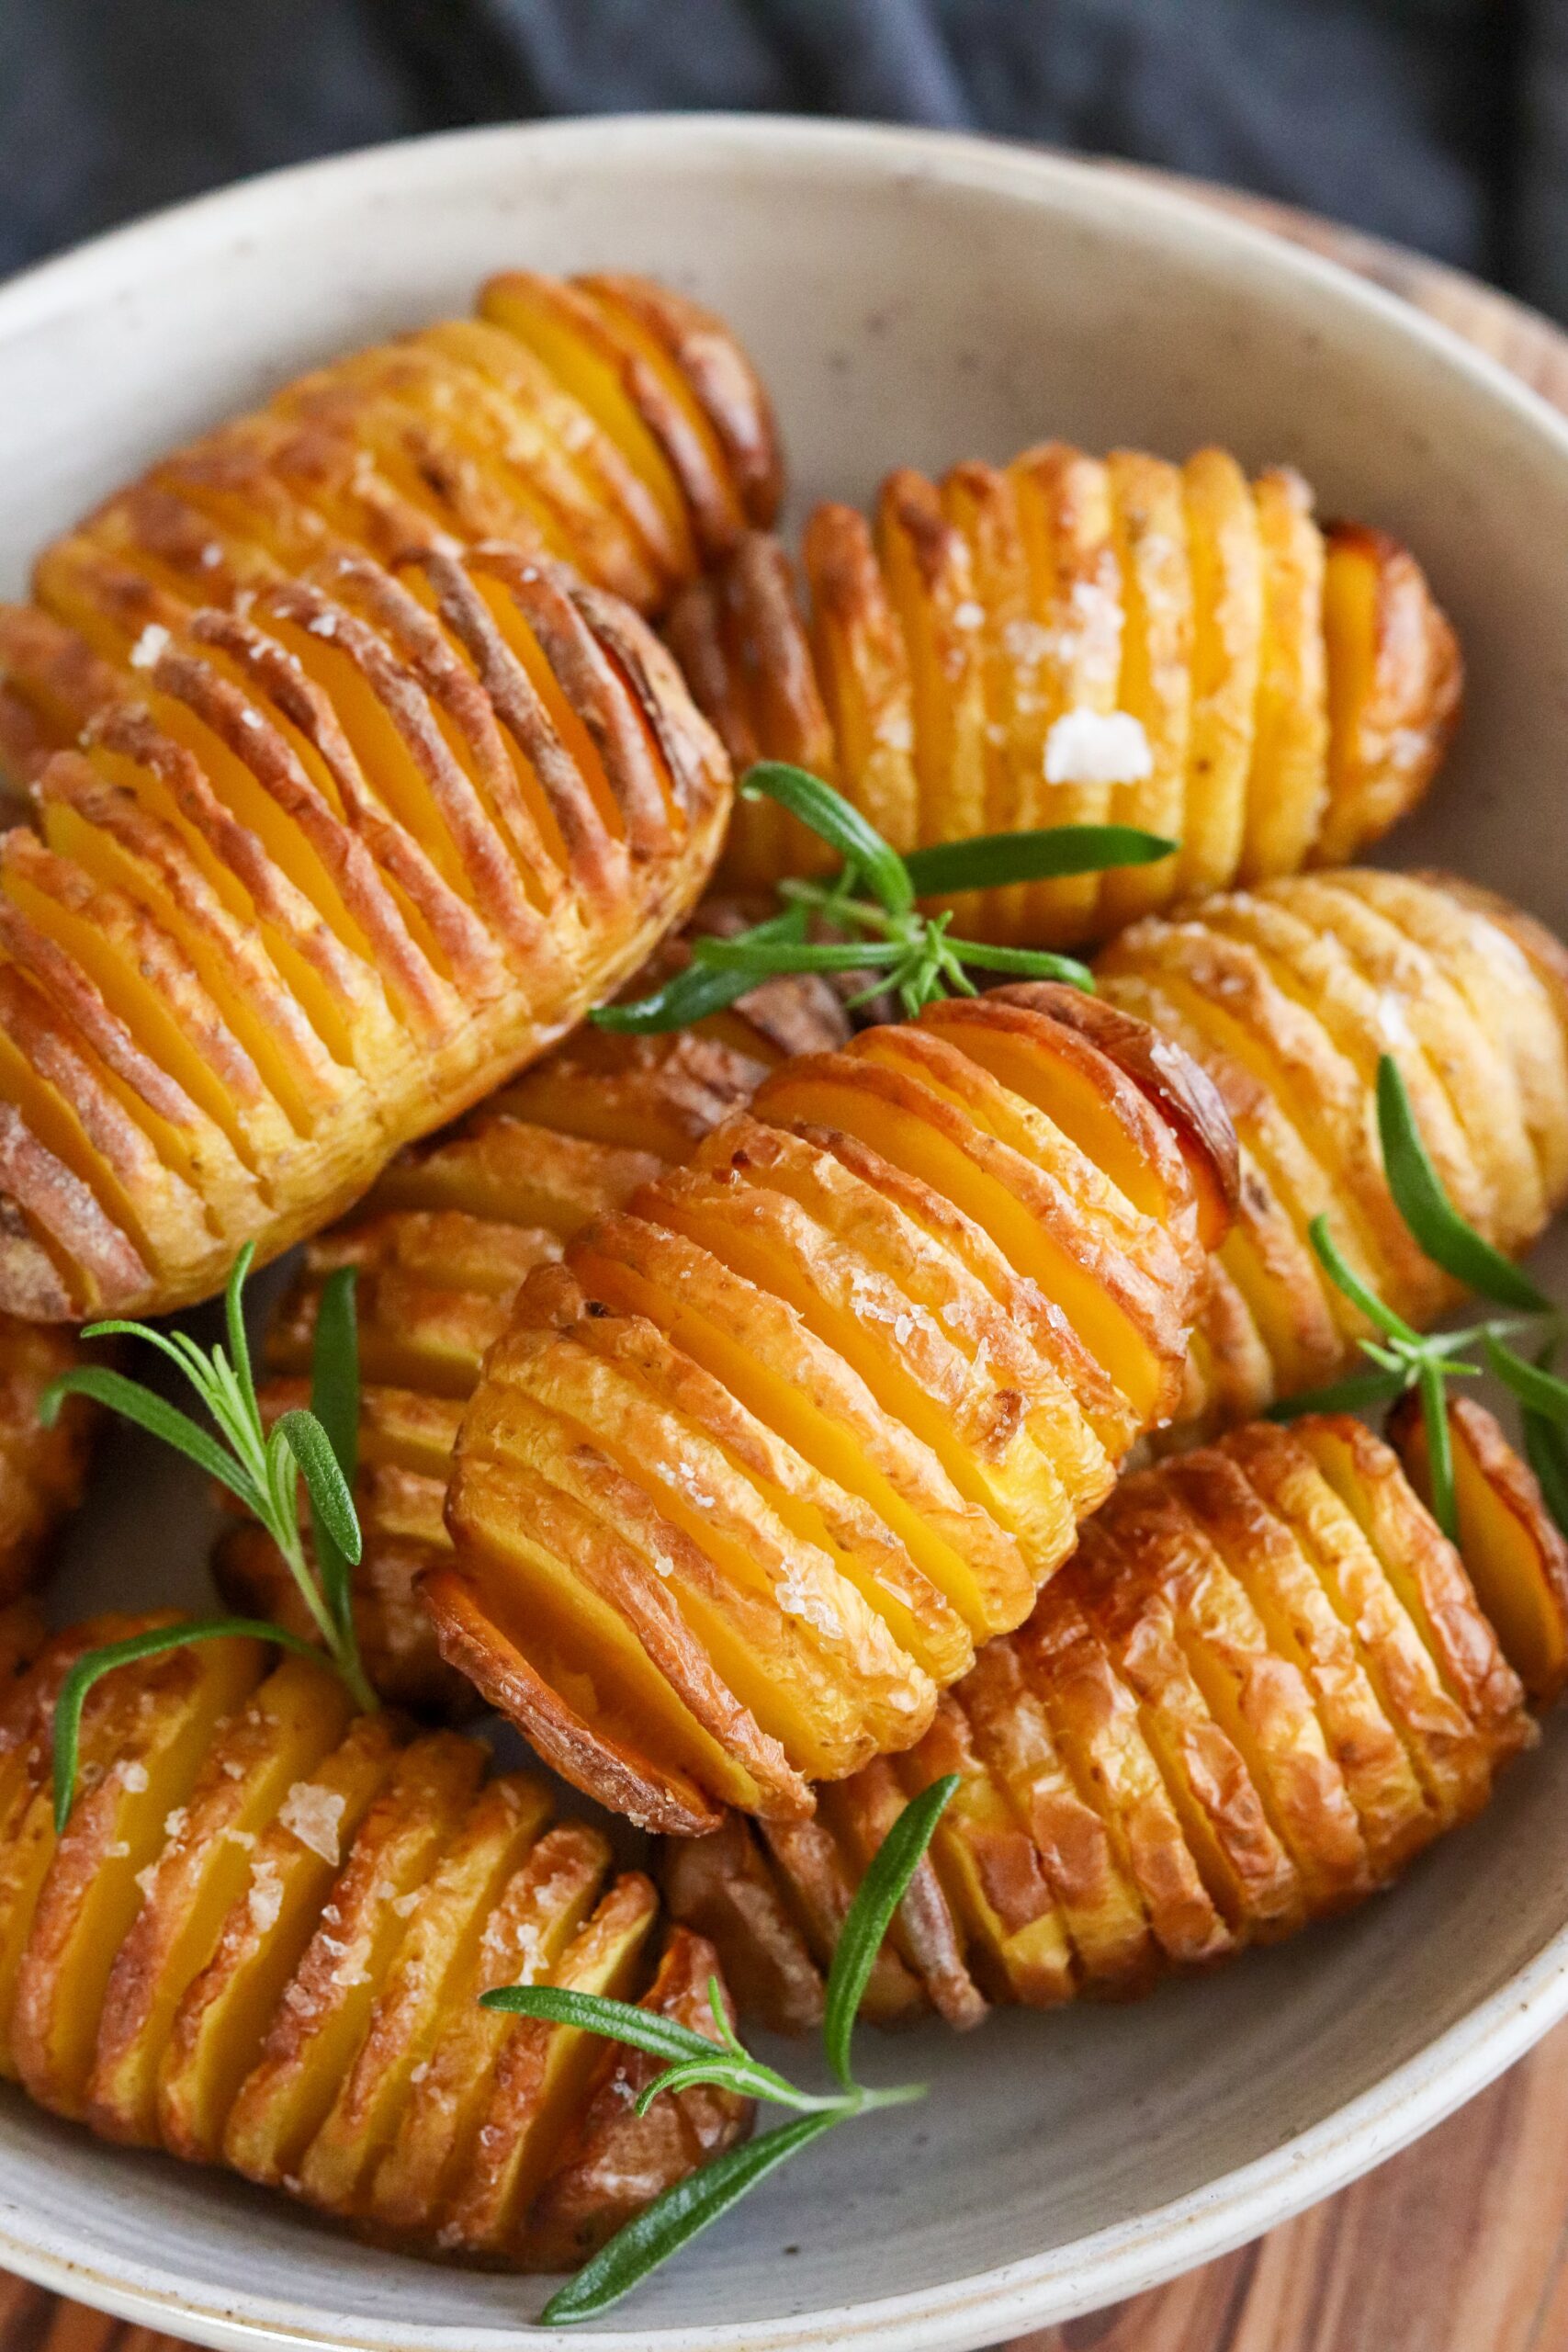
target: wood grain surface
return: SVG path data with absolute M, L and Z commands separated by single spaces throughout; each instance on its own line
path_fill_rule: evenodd
M 1568 2022 L 1499 2082 L 1425 2140 L 1348 2189 L 1232 2256 L 1122 2305 L 1017 2339 L 1000 2352 L 1568 2352 Z M 1464 276 L 1348 230 L 1252 198 L 1170 180 L 1172 189 L 1201 196 L 1354 268 L 1462 334 L 1568 413 L 1568 337 L 1545 320 Z M 0 2352 L 169 2352 L 171 2339 L 112 2321 L 0 2273 Z

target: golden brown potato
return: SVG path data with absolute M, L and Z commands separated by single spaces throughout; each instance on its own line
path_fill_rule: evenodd
M 390 1715 L 355 1718 L 328 1668 L 291 1656 L 269 1671 L 260 1645 L 214 1641 L 118 1670 L 94 1686 L 85 1712 L 79 1796 L 58 1841 L 51 1822 L 51 1720 L 61 1679 L 80 1649 L 133 1628 L 107 1621 L 56 1638 L 0 1699 L 0 2035 L 6 2066 L 37 2099 L 114 2139 L 229 2165 L 367 2231 L 438 2252 L 536 2268 L 575 2263 L 649 2199 L 749 2128 L 749 2109 L 723 2093 L 658 2102 L 641 2124 L 627 2109 L 626 2083 L 647 2078 L 618 2044 L 481 2010 L 477 1996 L 494 1984 L 547 1981 L 639 1999 L 711 2033 L 705 1986 L 717 1958 L 700 1938 L 676 1928 L 655 1961 L 659 1899 L 640 1874 L 614 1875 L 606 1841 L 583 1824 L 551 1825 L 548 1792 L 526 1774 L 492 1775 L 487 1750 L 449 1732 L 417 1738 Z
M 1439 1535 L 1391 1449 L 1356 1421 L 1319 1415 L 1287 1428 L 1263 1423 L 1122 1482 L 1018 1632 L 991 1643 L 942 1705 L 919 1746 L 826 1792 L 807 1849 L 784 1826 L 728 1815 L 716 1836 L 669 1841 L 660 1865 L 671 1910 L 712 1937 L 746 2011 L 780 2031 L 806 2031 L 818 2021 L 834 1923 L 890 1821 L 886 1776 L 895 1775 L 901 1803 L 948 1772 L 961 1778 L 929 1857 L 942 1921 L 900 1919 L 897 1977 L 885 1980 L 870 2013 L 897 2023 L 933 2008 L 955 2024 L 972 2021 L 986 1999 L 1035 2006 L 1143 1992 L 1159 1973 L 1274 1939 L 1384 1886 L 1422 1847 L 1484 1804 L 1500 1764 L 1533 1736 L 1523 1685 L 1546 1697 L 1561 1688 L 1568 1627 L 1567 1554 L 1530 1476 L 1484 1410 L 1467 1401 L 1450 1411 L 1461 1462 L 1461 1555 Z M 1419 1468 L 1419 1416 L 1398 1421 L 1400 1447 Z
M 726 330 L 684 299 L 630 277 L 559 281 L 515 272 L 482 288 L 478 312 L 332 364 L 157 466 L 39 558 L 32 606 L 0 608 L 0 767 L 36 792 L 37 829 L 0 837 L 0 1307 L 43 1321 L 180 1306 L 217 1287 L 243 1240 L 270 1255 L 342 1211 L 402 1143 L 454 1116 L 540 1052 L 632 971 L 700 890 L 727 815 L 727 762 L 664 652 L 621 601 L 649 614 L 777 503 L 779 466 L 766 396 Z
M 905 469 L 886 479 L 873 524 L 841 504 L 818 507 L 804 535 L 808 622 L 777 543 L 754 535 L 716 575 L 684 590 L 667 624 L 670 642 L 737 765 L 774 757 L 812 767 L 851 797 L 901 851 L 974 834 L 1068 821 L 1132 822 L 1181 842 L 1180 853 L 1155 866 L 967 894 L 956 927 L 980 936 L 1055 947 L 1102 938 L 1179 897 L 1350 859 L 1421 797 L 1458 716 L 1462 674 L 1455 639 L 1413 557 L 1383 534 L 1351 524 L 1318 527 L 1300 478 L 1276 469 L 1249 484 L 1233 458 L 1207 448 L 1180 467 L 1133 451 L 1100 461 L 1057 444 L 1027 450 L 1006 469 L 964 463 L 936 484 Z M 739 889 L 822 868 L 829 854 L 793 819 L 766 803 L 739 807 L 725 851 L 725 877 Z
M 270 1417 L 304 1399 L 321 1284 L 335 1267 L 355 1266 L 363 1393 L 356 1499 L 367 1545 L 353 1588 L 360 1646 L 375 1689 L 421 1714 L 459 1721 L 482 1704 L 471 1683 L 440 1657 L 433 1624 L 413 1592 L 419 1572 L 451 1554 L 441 1510 L 462 1399 L 473 1389 L 485 1351 L 505 1329 L 517 1292 L 533 1266 L 556 1261 L 570 1236 L 592 1217 L 624 1207 L 636 1187 L 681 1159 L 790 1052 L 830 1051 L 849 1035 L 834 994 L 818 978 L 773 980 L 688 1031 L 638 1038 L 583 1028 L 447 1134 L 401 1152 L 359 1209 L 311 1244 L 267 1331 L 263 1409 Z M 309 1639 L 314 1628 L 282 1556 L 258 1524 L 236 1515 L 218 1544 L 213 1566 L 220 1589 L 236 1610 L 275 1618 Z M 671 939 L 630 986 L 641 994 L 686 958 L 684 943 Z M 701 924 L 728 926 L 731 910 L 715 904 L 698 910 Z
M 1095 970 L 1103 1000 L 1151 1024 L 1201 1064 L 1233 1117 L 1241 1149 L 1236 1218 L 1213 1258 L 1211 1295 L 1193 1343 L 1186 1399 L 1171 1436 L 1189 1440 L 1351 1370 L 1367 1327 L 1316 1262 L 1307 1227 L 1322 1213 L 1346 1259 L 1396 1312 L 1425 1328 L 1460 1295 L 1406 1231 L 1383 1176 L 1374 1091 L 1380 1057 L 1396 1059 L 1427 1148 L 1456 1206 L 1495 1245 L 1514 1254 L 1528 1248 L 1568 1193 L 1568 1002 L 1558 944 L 1516 910 L 1441 878 L 1350 869 L 1213 896 L 1178 918 L 1155 917 L 1130 928 L 1100 954 Z
M 344 357 L 284 386 L 264 409 L 234 419 L 164 459 L 48 550 L 37 571 L 38 600 L 64 618 L 96 564 L 110 566 L 128 620 L 138 598 L 175 590 L 194 604 L 229 603 L 239 589 L 317 570 L 336 554 L 356 554 L 390 567 L 418 550 L 499 538 L 526 554 L 558 560 L 645 613 L 658 612 L 679 586 L 735 547 L 749 526 L 767 526 L 779 503 L 782 467 L 769 401 L 745 355 L 722 323 L 683 297 L 644 279 L 606 275 L 566 280 L 513 271 L 481 287 L 473 317 L 444 322 Z M 39 714 L 25 686 L 6 706 L 17 717 L 0 741 L 21 740 Z
M 1235 1147 L 1200 1078 L 1147 1085 L 1085 1033 L 1070 991 L 1035 985 L 1000 1000 L 934 1005 L 905 1027 L 865 1030 L 840 1052 L 789 1059 L 690 1159 L 568 1242 L 561 1263 L 533 1272 L 464 1411 L 446 1514 L 457 1555 L 422 1580 L 446 1652 L 570 1780 L 649 1826 L 711 1828 L 724 1802 L 783 1821 L 810 1814 L 813 1781 L 837 1781 L 921 1737 L 940 1690 L 966 1670 L 977 1644 L 1021 1621 L 1135 1438 L 1177 1404 L 1191 1309 L 1204 1282 L 1203 1218 Z M 1214 1168 L 1201 1195 L 1188 1165 L 1206 1122 Z
M 314 578 L 272 580 L 229 613 L 168 597 L 131 642 L 105 606 L 68 614 L 119 667 L 110 700 L 84 690 L 69 628 L 35 611 L 0 611 L 0 666 L 58 698 L 63 741 L 36 783 L 40 831 L 0 837 L 0 1308 L 43 1319 L 171 1308 L 219 1287 L 243 1241 L 275 1255 L 361 1195 L 402 1143 L 447 1121 L 536 1057 L 634 971 L 699 891 L 726 819 L 728 764 L 662 650 L 626 606 L 497 543 L 460 557 L 432 548 L 387 571 L 359 555 L 333 560 Z

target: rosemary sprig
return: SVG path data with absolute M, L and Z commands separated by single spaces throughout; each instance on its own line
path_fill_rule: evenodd
M 828 2092 L 805 2091 L 748 2052 L 728 2021 L 716 1979 L 710 1979 L 709 1994 L 718 2041 L 630 2004 L 547 1985 L 502 1987 L 481 1996 L 486 2007 L 602 2034 L 670 2062 L 639 2095 L 636 2111 L 642 2116 L 659 2096 L 705 2083 L 787 2109 L 795 2119 L 721 2154 L 666 2190 L 621 2229 L 544 2308 L 542 2324 L 555 2326 L 600 2315 L 811 2142 L 849 2120 L 921 2098 L 927 2086 L 914 2084 L 876 2090 L 858 2083 L 851 2063 L 853 2030 L 871 1971 L 890 1923 L 960 1780 L 949 1774 L 907 1805 L 878 1849 L 845 1917 L 826 1988 L 823 2036 L 828 2064 L 840 2088 Z
M 1493 1374 L 1517 1396 L 1524 1408 L 1526 1448 L 1554 1515 L 1568 1532 L 1568 1387 L 1550 1370 L 1550 1352 L 1532 1365 L 1506 1343 L 1517 1318 L 1495 1318 L 1457 1331 L 1422 1334 L 1394 1312 L 1348 1266 L 1333 1240 L 1326 1216 L 1318 1216 L 1308 1228 L 1314 1253 L 1332 1283 L 1361 1312 L 1379 1336 L 1359 1343 L 1377 1369 L 1269 1407 L 1269 1418 L 1285 1421 L 1306 1412 L 1357 1410 L 1391 1403 L 1414 1386 L 1422 1403 L 1434 1517 L 1451 1541 L 1458 1532 L 1451 1440 L 1446 1408 L 1449 1381 L 1479 1375 L 1483 1367 L 1466 1359 L 1463 1351 L 1479 1345 Z M 1403 1077 L 1392 1056 L 1380 1059 L 1377 1086 L 1379 1132 L 1388 1187 L 1403 1221 L 1424 1253 L 1465 1287 L 1525 1314 L 1556 1315 L 1551 1303 L 1521 1271 L 1469 1225 L 1451 1204 L 1422 1139 Z
M 327 1654 L 362 1710 L 378 1705 L 360 1659 L 350 1600 L 351 1571 L 361 1556 L 361 1535 L 350 1489 L 357 1443 L 358 1375 L 353 1269 L 339 1270 L 325 1285 L 315 1333 L 310 1408 L 284 1412 L 268 1432 L 261 1416 L 244 1325 L 243 1293 L 254 1251 L 248 1243 L 234 1262 L 224 1295 L 228 1344 L 203 1351 L 186 1334 L 114 1318 L 86 1328 L 84 1338 L 130 1336 L 155 1347 L 179 1369 L 218 1431 L 217 1437 L 154 1391 L 103 1365 L 78 1366 L 51 1382 L 39 1400 L 39 1419 L 51 1426 L 68 1395 L 82 1395 L 116 1412 L 177 1450 L 231 1493 L 265 1528 L 287 1562 Z M 227 1617 L 187 1622 L 85 1653 L 63 1682 L 55 1713 L 54 1780 L 56 1823 L 62 1829 L 73 1799 L 82 1706 L 94 1682 L 118 1666 L 221 1635 L 245 1634 L 317 1656 L 314 1645 L 265 1622 Z M 314 1533 L 315 1566 L 307 1558 L 299 1526 L 299 1480 L 304 1478 Z
M 938 996 L 976 993 L 965 967 L 1066 982 L 1092 992 L 1094 982 L 1086 966 L 1068 956 L 953 938 L 951 913 L 923 916 L 916 901 L 1001 884 L 1060 877 L 1156 862 L 1171 854 L 1179 844 L 1139 829 L 1116 825 L 1074 825 L 987 835 L 921 849 L 902 857 L 852 805 L 818 777 L 787 763 L 767 762 L 751 766 L 739 787 L 744 798 L 771 797 L 840 854 L 843 868 L 830 882 L 789 879 L 779 886 L 784 911 L 730 938 L 699 937 L 692 943 L 692 965 L 646 1000 L 602 1008 L 592 1018 L 606 1029 L 647 1035 L 679 1028 L 725 1007 L 768 978 L 788 972 L 868 972 L 873 982 L 853 1003 L 889 990 L 909 1018 Z M 812 916 L 829 937 L 807 937 Z

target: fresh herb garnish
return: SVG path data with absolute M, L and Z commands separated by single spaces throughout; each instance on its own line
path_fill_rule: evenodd
M 1073 825 L 987 835 L 921 849 L 902 857 L 852 804 L 809 771 L 770 761 L 751 766 L 739 787 L 744 799 L 773 798 L 841 854 L 842 869 L 831 881 L 786 880 L 778 886 L 785 911 L 728 938 L 701 936 L 692 941 L 692 964 L 648 999 L 602 1008 L 592 1017 L 605 1029 L 645 1035 L 677 1029 L 721 1009 L 769 978 L 786 973 L 867 972 L 872 983 L 852 1003 L 889 991 L 910 1018 L 935 997 L 976 993 L 965 967 L 1068 983 L 1092 992 L 1093 979 L 1084 964 L 1062 955 L 953 938 L 951 914 L 921 915 L 916 900 L 1000 885 L 1062 877 L 1157 862 L 1179 847 L 1162 836 L 1122 825 Z M 808 937 L 812 918 L 829 937 Z
M 544 2307 L 543 2324 L 560 2325 L 600 2315 L 810 2142 L 852 2118 L 919 2099 L 925 2085 L 872 2089 L 857 2082 L 851 2064 L 853 2028 L 875 1958 L 898 1905 L 960 1781 L 951 1774 L 933 1783 L 904 1809 L 880 1846 L 852 1903 L 837 1944 L 826 1990 L 823 2037 L 828 2064 L 840 2089 L 830 2092 L 806 2092 L 749 2052 L 728 2022 L 716 1980 L 710 1978 L 709 1996 L 719 2041 L 630 2004 L 547 1985 L 501 1987 L 481 1996 L 486 2007 L 602 2034 L 670 2062 L 639 2095 L 636 2111 L 642 2116 L 659 2096 L 705 2084 L 793 2110 L 795 2119 L 722 2154 L 666 2190 L 623 2227 Z
M 1318 1216 L 1308 1228 L 1314 1250 L 1329 1280 L 1360 1312 L 1379 1334 L 1359 1344 L 1378 1369 L 1278 1403 L 1269 1408 L 1269 1418 L 1286 1421 L 1306 1412 L 1356 1410 L 1391 1403 L 1414 1386 L 1421 1397 L 1433 1515 L 1451 1541 L 1457 1536 L 1457 1507 L 1446 1385 L 1453 1378 L 1479 1376 L 1483 1366 L 1466 1359 L 1463 1351 L 1480 1346 L 1487 1366 L 1523 1405 L 1526 1449 L 1554 1517 L 1568 1532 L 1568 1386 L 1550 1370 L 1551 1348 L 1532 1365 L 1506 1343 L 1517 1318 L 1496 1318 L 1456 1331 L 1423 1335 L 1381 1300 L 1347 1263 L 1333 1239 L 1326 1216 Z M 1380 1058 L 1377 1084 L 1379 1134 L 1389 1190 L 1404 1225 L 1426 1255 L 1463 1286 L 1525 1315 L 1556 1315 L 1551 1303 L 1519 1269 L 1470 1226 L 1450 1202 L 1421 1137 L 1403 1076 L 1392 1056 Z
M 218 1431 L 217 1437 L 147 1386 L 103 1365 L 78 1366 L 51 1382 L 39 1400 L 39 1418 L 51 1426 L 68 1395 L 81 1395 L 118 1413 L 175 1449 L 230 1491 L 260 1521 L 283 1555 L 330 1658 L 360 1708 L 369 1713 L 378 1705 L 360 1659 L 351 1605 L 351 1572 L 361 1557 L 361 1535 L 350 1488 L 355 1464 L 359 1394 L 353 1269 L 338 1270 L 325 1284 L 313 1342 L 311 1407 L 285 1412 L 268 1432 L 259 1407 L 243 1320 L 243 1292 L 254 1250 L 247 1243 L 235 1261 L 224 1294 L 228 1344 L 203 1351 L 187 1335 L 117 1318 L 86 1327 L 83 1338 L 131 1337 L 158 1348 L 184 1374 Z M 117 1666 L 222 1635 L 246 1634 L 316 1656 L 315 1645 L 265 1621 L 219 1617 L 162 1628 L 85 1654 L 63 1682 L 53 1719 L 56 1826 L 63 1828 L 73 1803 L 83 1702 L 95 1681 Z M 307 1557 L 299 1529 L 299 1482 L 305 1481 L 314 1532 L 315 1566 Z

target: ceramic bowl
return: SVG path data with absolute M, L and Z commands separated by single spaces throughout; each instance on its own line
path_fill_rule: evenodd
M 130 228 L 0 292 L 0 568 L 18 586 L 33 547 L 159 448 L 340 348 L 464 306 L 481 275 L 504 265 L 647 269 L 698 294 L 736 323 L 776 393 L 799 504 L 826 492 L 863 500 L 889 465 L 1002 457 L 1045 435 L 1182 453 L 1217 438 L 1252 462 L 1292 460 L 1317 484 L 1323 507 L 1382 524 L 1415 545 L 1464 636 L 1473 684 L 1463 738 L 1425 813 L 1391 844 L 1403 862 L 1451 862 L 1563 924 L 1568 908 L 1562 824 L 1568 691 L 1568 428 L 1517 384 L 1438 328 L 1329 266 L 1156 187 L 1014 149 L 901 130 L 710 118 L 615 120 L 461 134 L 283 174 Z M 931 2082 L 924 2107 L 838 2133 L 581 2341 L 641 2352 L 861 2346 L 957 2352 L 1122 2296 L 1227 2248 L 1337 2188 L 1474 2093 L 1568 2007 L 1568 1733 L 1561 1728 L 1508 1774 L 1494 1809 L 1357 1917 L 1130 2009 L 998 2018 L 968 2040 L 932 2030 L 874 2050 L 876 2072 Z M 540 2283 L 442 2270 L 364 2248 L 222 2178 L 110 2151 L 9 2099 L 0 2106 L 0 2264 L 203 2343 L 497 2352 L 531 2341 Z M 180 1472 L 112 1450 L 59 1602 L 182 1597 L 197 1589 L 204 1530 Z

